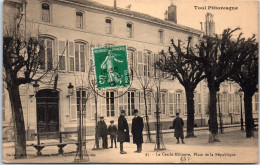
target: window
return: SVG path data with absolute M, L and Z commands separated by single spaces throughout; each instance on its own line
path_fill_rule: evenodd
M 128 38 L 132 38 L 133 36 L 133 24 L 129 23 L 127 23 L 127 36 Z
M 151 115 L 152 107 L 152 99 L 151 95 L 152 93 L 151 92 L 147 92 L 146 99 L 147 97 L 147 107 L 148 115 Z
M 138 64 L 137 68 L 138 66 L 138 72 L 139 76 L 151 76 L 151 72 L 152 68 L 150 67 L 152 67 L 151 62 L 151 52 L 146 52 L 148 51 L 142 52 L 143 51 L 138 51 L 138 56 L 137 58 Z
M 166 114 L 166 93 L 164 92 L 161 93 L 161 97 L 160 100 L 161 98 L 160 104 L 161 102 L 160 106 L 161 112 L 162 114 Z
M 221 111 L 223 114 L 227 112 L 228 111 L 228 107 L 227 100 L 228 102 L 227 97 L 227 93 L 224 92 L 222 95 L 222 100 L 221 98 L 222 102 L 222 107 Z
M 75 62 L 75 70 L 78 71 L 85 72 L 85 59 L 86 45 L 82 43 L 75 43 L 75 60 L 74 58 Z
M 86 111 L 86 103 L 87 99 L 86 92 L 85 90 L 82 90 L 82 110 L 85 111 Z M 80 111 L 80 90 L 77 90 L 76 94 L 77 98 L 77 111 Z
M 65 41 L 59 41 L 59 61 L 58 62 L 59 66 L 59 70 L 65 70 L 66 66 L 65 67 L 66 61 L 65 63 L 66 58 L 66 54 L 65 51 L 66 53 L 65 49 L 66 45 L 65 47 Z
M 147 54 L 147 58 L 146 56 L 147 60 L 147 75 L 148 77 L 152 76 L 152 68 L 153 70 L 152 61 L 152 53 L 148 51 Z
M 177 114 L 177 112 L 180 113 L 181 113 L 181 97 L 182 93 L 178 91 L 175 93 L 174 108 L 176 112 Z
M 185 96 L 184 99 L 184 115 L 187 115 L 187 101 Z
M 171 93 L 173 92 L 169 93 L 169 114 L 172 115 L 174 114 L 174 94 L 176 93 Z
M 145 107 L 144 94 L 143 92 L 139 92 L 139 99 L 138 97 L 139 101 L 139 111 L 140 115 L 144 115 L 143 111 L 144 113 L 145 111 Z
M 74 94 L 69 98 L 70 100 L 70 119 L 73 120 L 77 120 L 77 115 L 79 110 L 80 112 L 80 89 L 77 89 L 76 92 L 76 94 Z M 85 90 L 83 88 L 82 91 L 82 110 L 85 111 L 86 109 L 87 94 Z
M 197 99 L 196 98 L 197 104 L 196 102 L 197 106 L 197 110 L 198 114 L 201 114 L 202 113 L 201 104 L 201 93 L 196 93 Z
M 45 48 L 45 51 L 42 51 L 40 55 L 41 56 L 41 60 L 40 69 L 49 70 L 53 69 L 53 63 L 54 47 L 54 40 L 52 39 L 47 38 L 43 39 L 41 37 L 40 41 L 42 45 L 43 44 Z
M 110 117 L 115 116 L 115 103 L 114 96 L 114 92 L 106 92 L 106 105 L 107 117 Z
M 148 64 L 147 66 L 148 62 L 147 53 L 145 52 L 143 52 L 143 64 L 144 74 L 142 75 L 147 76 L 148 76 Z
M 92 94 L 89 96 L 88 102 L 86 103 L 88 103 L 87 107 L 91 109 L 91 117 L 92 119 L 95 118 L 96 111 L 95 96 L 96 95 Z
M 83 13 L 79 12 L 76 12 L 76 27 L 79 28 L 83 28 Z
M 162 43 L 165 41 L 163 39 L 164 37 L 163 33 L 164 34 L 163 30 L 159 30 L 159 42 Z
M 119 111 L 123 110 L 127 110 L 128 108 L 128 95 L 126 94 L 125 93 L 122 97 L 121 95 L 124 93 L 121 91 L 118 92 L 119 94 L 121 97 L 118 98 L 119 110 Z
M 135 108 L 135 93 L 133 92 L 128 92 L 128 114 L 127 112 L 128 116 L 134 115 L 133 112 Z
M 143 57 L 143 52 L 142 51 L 138 51 L 138 55 L 137 59 L 138 63 L 138 73 L 141 77 L 142 76 L 144 75 L 144 68 L 143 64 L 144 66 Z
M 106 26 L 106 33 L 108 34 L 112 34 L 112 20 L 111 19 L 107 19 L 105 20 Z
M 233 99 L 233 94 L 228 94 L 228 111 L 229 113 L 233 113 L 234 112 L 233 109 L 233 101 L 234 97 Z
M 42 3 L 42 21 L 46 22 L 50 22 L 50 5 L 46 3 Z
M 158 56 L 160 56 L 158 54 L 154 54 L 153 57 L 153 61 L 151 62 L 151 66 L 153 69 L 153 76 L 156 78 L 158 75 L 159 70 L 156 68 L 156 65 L 152 65 L 158 60 Z
M 239 94 L 237 93 L 236 93 L 234 95 L 234 103 L 233 101 L 234 106 L 233 104 L 234 109 L 234 113 L 239 113 L 239 102 L 240 102 L 239 98 Z

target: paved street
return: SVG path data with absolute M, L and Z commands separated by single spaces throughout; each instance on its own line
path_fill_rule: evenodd
M 92 140 L 87 143 L 87 152 L 89 156 L 89 163 L 162 163 L 233 163 L 254 163 L 258 162 L 258 132 L 255 132 L 255 138 L 245 138 L 245 132 L 240 131 L 240 127 L 235 127 L 233 128 L 226 128 L 224 134 L 219 134 L 218 136 L 221 142 L 217 142 L 212 144 L 208 143 L 208 131 L 206 130 L 195 131 L 197 138 L 184 139 L 186 144 L 176 144 L 176 139 L 173 138 L 173 133 L 167 133 L 163 135 L 166 149 L 158 152 L 154 151 L 155 143 L 143 143 L 143 153 L 133 153 L 136 149 L 136 145 L 129 143 L 124 143 L 124 148 L 128 153 L 124 155 L 119 154 L 119 143 L 117 148 L 101 150 L 92 150 L 95 142 Z M 14 160 L 11 155 L 14 153 L 14 149 L 12 145 L 3 144 L 3 156 L 4 162 L 15 163 L 74 163 L 76 145 L 69 145 L 64 148 L 65 154 L 62 156 L 57 155 L 58 150 L 56 146 L 51 146 L 44 148 L 42 152 L 44 156 L 39 157 L 35 157 L 36 151 L 32 146 L 28 146 L 27 150 L 28 158 L 23 160 Z M 144 136 L 144 141 L 146 141 L 146 136 Z M 155 139 L 154 134 L 151 138 Z M 110 144 L 110 138 L 109 140 L 109 146 Z

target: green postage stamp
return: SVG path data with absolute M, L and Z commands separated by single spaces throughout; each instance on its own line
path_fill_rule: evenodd
M 92 49 L 92 53 L 94 61 L 95 74 L 97 83 L 97 87 L 98 89 L 107 88 L 124 87 L 128 87 L 130 84 L 129 74 L 128 63 L 127 52 L 126 45 L 121 45 L 123 46 L 102 47 L 98 48 L 94 48 Z

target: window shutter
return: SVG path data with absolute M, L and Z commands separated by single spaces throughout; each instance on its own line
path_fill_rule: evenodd
M 75 71 L 80 71 L 80 62 L 79 57 L 80 59 L 79 55 L 80 57 L 80 51 L 79 44 L 77 43 L 75 43 Z
M 59 70 L 66 70 L 66 42 L 61 40 L 59 40 L 58 45 L 59 46 L 58 53 L 58 64 Z
M 75 54 L 74 49 L 74 42 L 70 42 L 69 40 L 68 49 L 68 59 L 69 57 L 68 62 L 68 70 L 71 72 L 75 71 L 75 56 L 74 52 Z
M 76 93 L 74 93 L 70 98 L 70 120 L 72 121 L 77 120 L 77 106 L 76 97 Z
M 136 51 L 133 51 L 133 67 L 136 68 L 137 68 L 137 55 Z
M 168 109 L 169 105 L 168 102 L 169 104 L 168 99 L 168 92 L 166 92 L 165 95 L 165 114 L 168 115 L 169 115 L 169 107 Z
M 224 113 L 223 112 L 222 109 L 223 111 L 223 100 L 222 95 L 223 94 L 219 93 L 219 105 L 218 109 L 219 107 L 218 112 L 220 108 L 220 112 Z
M 90 49 L 89 53 L 90 51 L 89 56 L 87 59 L 88 62 L 89 60 L 89 65 L 87 66 L 91 66 L 93 69 L 93 62 L 92 49 L 96 47 L 94 46 L 96 45 L 90 44 L 90 48 L 89 51 Z
M 127 111 L 128 105 L 128 93 L 126 92 L 123 97 L 123 101 L 124 105 L 123 110 Z
M 229 107 L 229 112 L 231 112 L 232 114 L 233 110 L 233 105 L 232 107 L 233 103 L 233 97 L 232 96 L 234 95 L 230 94 L 229 95 L 229 103 L 228 101 Z
M 158 95 L 156 94 L 159 92 L 155 91 L 154 94 L 154 99 L 155 97 L 154 103 L 155 107 L 154 105 L 155 109 L 154 107 L 154 112 L 156 112 L 157 104 L 160 104 L 158 103 L 157 103 L 157 99 Z M 156 116 L 156 113 L 153 114 Z
M 101 116 L 106 116 L 106 98 L 102 97 L 101 98 Z
M 199 114 L 199 104 L 198 106 L 199 102 L 199 93 L 196 92 L 194 96 L 194 104 L 195 114 Z
M 176 96 L 176 92 L 173 92 L 173 115 L 175 115 L 177 111 L 177 102 L 176 99 L 177 101 Z
M 202 106 L 201 103 L 202 105 L 201 100 L 201 93 L 198 93 L 198 114 L 202 114 Z
M 142 58 L 142 51 L 138 51 L 137 58 L 137 66 L 138 70 L 136 71 L 139 76 L 143 75 L 143 71 Z
M 140 95 L 140 92 L 138 91 L 137 90 L 134 94 L 134 98 L 135 108 L 140 110 L 140 103 L 139 105 L 140 101 L 139 99 Z M 132 115 L 132 112 L 131 113 Z
M 183 106 L 184 114 L 187 115 L 187 102 L 185 93 L 183 93 L 183 99 L 184 103 Z
M 168 100 L 169 104 L 169 114 L 172 114 L 170 115 L 174 114 L 174 94 L 171 92 L 167 93 L 169 94 L 169 98 L 168 96 L 169 102 Z
M 184 99 L 183 92 L 180 93 L 181 105 L 181 109 L 180 107 L 181 110 L 180 114 L 184 115 Z

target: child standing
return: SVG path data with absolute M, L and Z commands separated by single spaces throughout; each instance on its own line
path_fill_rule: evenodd
M 110 135 L 111 143 L 111 147 L 109 148 L 113 148 L 113 140 L 115 144 L 115 148 L 117 148 L 116 142 L 117 128 L 114 124 L 114 122 L 112 119 L 110 122 L 110 126 L 108 128 L 108 132 Z

